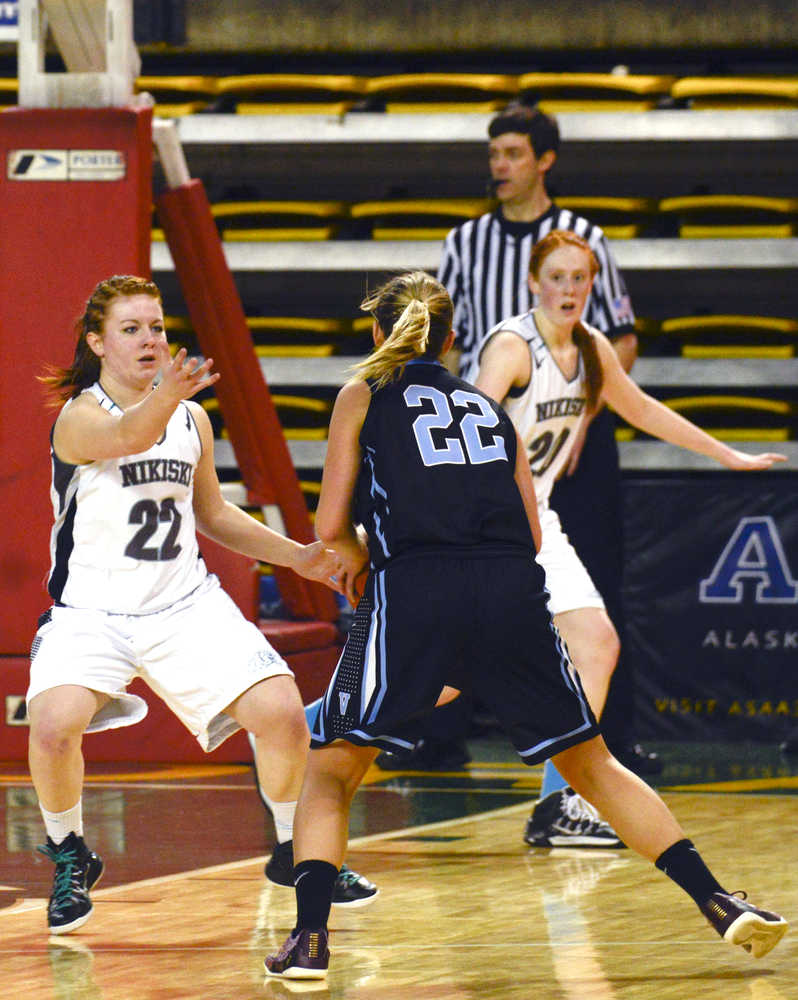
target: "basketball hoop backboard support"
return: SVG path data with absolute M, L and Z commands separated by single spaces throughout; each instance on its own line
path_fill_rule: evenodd
M 29 108 L 120 107 L 134 102 L 134 83 L 140 71 L 140 60 L 134 41 L 132 0 L 20 0 L 18 54 L 19 106 Z M 45 72 L 45 60 L 48 28 L 63 58 L 67 72 Z

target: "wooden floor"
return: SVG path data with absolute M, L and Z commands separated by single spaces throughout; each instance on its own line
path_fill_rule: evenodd
M 501 749 L 479 747 L 476 762 L 459 775 L 392 774 L 372 769 L 353 809 L 350 863 L 379 883 L 382 894 L 369 908 L 332 912 L 332 965 L 327 984 L 286 983 L 263 978 L 262 956 L 279 946 L 294 923 L 293 892 L 267 884 L 262 873 L 271 838 L 247 767 L 154 768 L 145 773 L 92 766 L 84 798 L 88 842 L 105 857 L 108 872 L 92 895 L 95 907 L 91 920 L 74 935 L 47 937 L 45 907 L 53 867 L 33 849 L 43 839 L 36 801 L 21 764 L 0 765 L 4 842 L 0 847 L 0 959 L 4 997 L 37 1000 L 239 1000 L 286 997 L 306 991 L 320 997 L 372 1000 L 705 1000 L 798 1000 L 798 927 L 760 962 L 720 941 L 689 900 L 667 878 L 629 851 L 529 851 L 520 838 L 541 771 L 523 768 Z M 669 763 L 661 782 L 664 796 L 725 887 L 748 890 L 753 900 L 798 922 L 798 775 L 770 748 L 701 748 L 669 747 Z

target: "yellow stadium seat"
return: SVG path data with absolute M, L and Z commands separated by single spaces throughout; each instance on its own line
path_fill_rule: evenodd
M 518 94 L 517 78 L 513 75 L 485 73 L 434 72 L 419 72 L 388 75 L 368 78 L 365 82 L 366 107 L 374 109 L 379 108 L 391 112 L 456 112 L 471 111 L 484 113 L 497 110 Z
M 686 358 L 715 359 L 738 359 L 751 358 L 772 359 L 776 360 L 794 357 L 795 353 L 794 348 L 790 345 L 699 345 L 684 344 L 681 349 L 682 356 Z
M 164 322 L 168 333 L 183 333 L 192 332 L 193 328 L 188 317 L 166 314 L 164 317 Z
M 474 218 L 489 210 L 492 204 L 488 199 L 429 198 L 425 199 L 399 199 L 356 203 L 350 206 L 350 215 L 353 220 L 362 220 L 369 225 L 371 238 L 376 240 L 427 239 L 442 239 L 453 226 L 470 218 Z
M 795 235 L 798 230 L 798 198 L 776 197 L 753 195 L 726 195 L 709 194 L 664 198 L 659 203 L 659 213 L 673 216 L 676 220 L 679 235 L 686 238 L 787 238 Z
M 352 329 L 355 334 L 370 333 L 374 322 L 373 317 L 369 315 L 358 315 L 352 322 Z
M 352 333 L 351 322 L 333 318 L 297 317 L 254 317 L 247 317 L 247 323 L 253 337 L 256 352 L 259 357 L 280 356 L 322 357 L 334 354 Z
M 255 345 L 255 352 L 258 357 L 326 357 L 332 355 L 335 349 L 335 344 L 271 344 L 267 345 Z
M 167 76 L 138 76 L 135 90 L 139 93 L 145 92 L 151 94 L 155 101 L 155 113 L 161 117 L 177 117 L 188 114 L 193 114 L 207 109 L 217 96 L 218 78 L 211 76 L 196 76 L 165 75 Z
M 573 111 L 640 111 L 654 109 L 660 100 L 668 96 L 676 77 L 671 75 L 650 75 L 622 73 L 554 72 L 529 72 L 518 77 L 519 94 L 528 102 L 533 102 L 545 112 L 554 113 Z
M 331 201 L 243 201 L 239 202 L 223 202 L 212 205 L 211 209 L 224 240 L 233 241 L 327 240 L 336 235 L 340 221 L 347 215 L 347 207 L 343 202 Z
M 323 113 L 341 115 L 351 108 L 358 99 L 362 98 L 365 86 L 363 78 L 352 75 L 301 73 L 264 73 L 221 77 L 218 82 L 218 90 L 223 108 L 245 114 L 306 113 Z
M 557 205 L 583 215 L 602 227 L 609 239 L 630 239 L 640 236 L 647 222 L 652 221 L 656 203 L 654 199 L 638 197 L 586 196 L 557 196 Z
M 295 357 L 302 358 L 329 357 L 338 351 L 342 342 L 352 333 L 351 324 L 340 320 L 306 320 L 295 318 L 247 317 L 247 322 L 253 337 L 255 354 L 260 358 L 273 357 Z M 170 344 L 173 356 L 180 347 L 184 347 L 191 353 L 199 353 L 190 322 L 182 317 L 165 317 Z
M 798 108 L 798 76 L 747 76 L 716 76 L 684 77 L 675 81 L 671 88 L 671 96 L 696 110 L 723 108 Z
M 792 401 L 753 396 L 719 394 L 672 397 L 661 400 L 670 408 L 686 415 L 710 434 L 722 440 L 785 441 L 795 437 L 796 405 Z
M 165 327 L 170 348 L 173 355 L 183 346 L 190 354 L 200 354 L 192 325 L 187 317 L 165 314 L 164 319 Z
M 236 103 L 235 112 L 240 115 L 324 115 L 341 118 L 352 109 L 354 101 L 327 102 L 304 102 L 284 103 L 276 102 L 268 103 L 249 101 Z
M 16 105 L 18 97 L 18 82 L 16 78 L 0 78 L 0 106 L 7 105 Z
M 660 328 L 663 335 L 680 339 L 682 356 L 697 358 L 787 358 L 795 356 L 795 346 L 798 341 L 798 321 L 790 318 L 753 315 L 720 314 L 710 315 L 675 317 L 663 320 Z
M 351 319 L 286 316 L 276 317 L 248 316 L 245 321 L 251 333 L 256 354 L 260 357 L 320 357 L 329 356 L 337 351 L 353 333 Z M 193 327 L 189 318 L 184 316 L 166 315 L 165 322 L 168 337 L 174 353 L 181 345 L 196 351 Z
M 274 393 L 271 397 L 276 407 L 298 413 L 328 416 L 331 411 L 331 404 L 329 400 L 308 396 Z
M 332 401 L 327 399 L 283 393 L 273 392 L 271 398 L 276 409 L 286 438 L 290 440 L 326 440 L 332 405 Z M 208 397 L 200 403 L 212 419 L 215 434 L 223 439 L 228 439 L 227 429 L 223 426 L 221 411 L 216 397 Z

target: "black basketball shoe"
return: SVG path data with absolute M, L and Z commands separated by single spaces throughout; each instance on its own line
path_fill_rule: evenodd
M 354 871 L 344 864 L 340 870 L 334 886 L 333 905 L 355 907 L 367 905 L 373 901 L 379 893 L 378 887 L 363 876 Z M 265 875 L 272 883 L 287 887 L 294 887 L 293 872 L 294 865 L 292 840 L 275 846 L 273 853 L 265 867 Z
M 311 930 L 304 929 L 288 937 L 277 954 L 267 956 L 264 960 L 264 965 L 267 975 L 292 979 L 306 979 L 317 980 L 326 978 L 329 964 L 328 933 L 325 929 Z
M 52 934 L 68 933 L 79 928 L 88 920 L 92 910 L 88 892 L 100 879 L 104 867 L 102 859 L 95 853 L 89 850 L 82 838 L 72 832 L 57 845 L 48 836 L 46 845 L 37 847 L 38 851 L 48 857 L 55 863 L 53 890 L 48 906 L 48 927 Z
M 626 847 L 611 826 L 600 818 L 596 810 L 572 789 L 568 787 L 552 792 L 537 803 L 526 824 L 524 841 L 532 847 L 605 848 L 617 849 Z
M 764 957 L 781 939 L 788 928 L 787 921 L 776 913 L 762 910 L 747 902 L 745 892 L 727 893 L 715 891 L 701 908 L 702 912 L 721 937 L 732 944 L 741 946 L 756 958 Z

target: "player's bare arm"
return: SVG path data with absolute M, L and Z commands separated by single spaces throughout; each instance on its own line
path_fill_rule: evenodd
M 361 380 L 352 380 L 341 389 L 336 399 L 329 427 L 328 443 L 319 502 L 316 513 L 315 526 L 319 538 L 337 552 L 343 564 L 343 577 L 344 591 L 350 601 L 356 600 L 354 581 L 368 561 L 368 551 L 364 541 L 353 523 L 352 508 L 354 492 L 361 456 L 358 438 L 370 403 L 371 393 L 368 385 Z
M 272 530 L 235 505 L 225 500 L 221 493 L 214 462 L 212 429 L 206 413 L 198 404 L 190 403 L 190 408 L 198 428 L 202 444 L 202 455 L 195 472 L 193 504 L 198 531 L 230 549 L 260 561 L 290 568 L 303 577 L 321 582 L 337 590 L 341 588 L 331 579 L 340 573 L 340 561 L 334 552 L 320 542 L 303 545 Z
M 528 347 L 525 341 L 514 332 L 501 330 L 494 334 L 483 349 L 475 385 L 497 402 L 501 403 L 513 387 L 520 388 L 528 385 L 531 375 L 531 360 Z
M 525 447 L 518 431 L 516 429 L 517 450 L 514 477 L 519 489 L 530 526 L 536 550 L 539 553 L 542 543 L 542 532 L 539 519 L 534 483 Z
M 629 374 L 638 356 L 638 340 L 637 336 L 632 330 L 613 339 L 611 343 L 614 350 L 624 370 Z
M 604 400 L 600 400 L 598 406 L 592 411 L 586 414 L 573 436 L 569 458 L 563 474 L 567 476 L 573 475 L 576 471 L 589 428 L 591 423 L 604 407 Z M 638 356 L 638 340 L 636 334 L 631 331 L 614 339 L 612 345 L 624 370 L 629 374 Z
M 777 462 L 786 461 L 786 456 L 779 453 L 746 454 L 730 447 L 716 439 L 639 388 L 624 371 L 611 344 L 603 335 L 597 334 L 596 339 L 604 377 L 603 397 L 627 422 L 653 436 L 709 457 L 728 468 L 741 471 L 759 471 L 767 469 Z
M 79 464 L 144 452 L 155 444 L 180 401 L 189 398 L 218 381 L 219 375 L 210 371 L 214 361 L 210 357 L 200 364 L 196 359 L 187 359 L 185 348 L 181 349 L 172 360 L 166 340 L 156 342 L 155 351 L 161 362 L 162 380 L 156 390 L 148 390 L 143 398 L 127 407 L 119 414 L 105 411 L 93 396 L 82 394 L 60 414 L 54 429 L 54 449 L 60 459 L 71 464 Z

